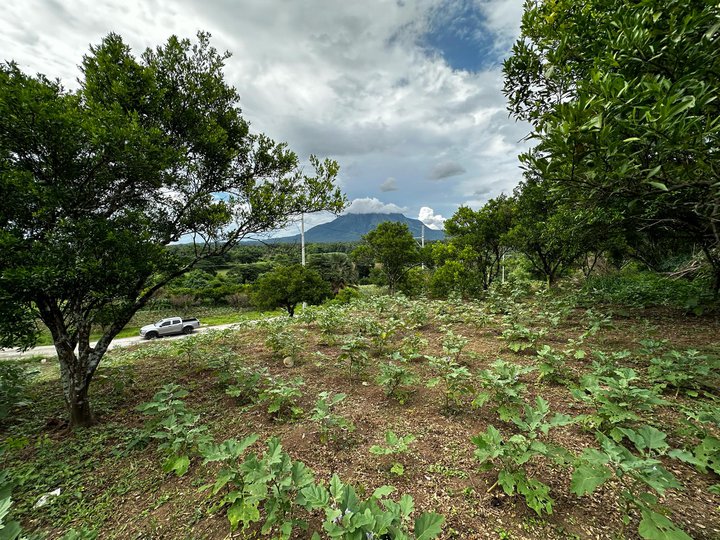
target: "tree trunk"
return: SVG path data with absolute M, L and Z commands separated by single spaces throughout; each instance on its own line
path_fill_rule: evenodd
M 68 407 L 70 418 L 70 428 L 85 427 L 89 427 L 95 423 L 95 419 L 91 409 L 88 395 L 89 385 L 89 380 L 87 383 L 79 387 L 79 391 L 72 393 L 68 402 Z
M 89 395 L 89 388 L 94 370 L 89 369 L 88 363 L 77 357 L 74 350 L 60 344 L 56 344 L 56 349 L 60 365 L 61 377 L 63 389 L 63 395 L 68 412 L 71 429 L 78 427 L 88 427 L 96 422 L 90 406 Z

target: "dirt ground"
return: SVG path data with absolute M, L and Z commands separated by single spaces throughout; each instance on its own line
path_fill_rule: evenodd
M 214 500 L 199 487 L 212 481 L 217 468 L 194 459 L 188 474 L 179 478 L 163 473 L 156 446 L 132 446 L 146 419 L 135 407 L 149 400 L 165 383 L 178 383 L 189 391 L 186 403 L 211 430 L 218 441 L 258 433 L 262 441 L 274 435 L 280 437 L 284 450 L 314 470 L 316 480 L 328 480 L 334 472 L 366 494 L 385 483 L 413 496 L 417 512 L 437 511 L 447 518 L 441 539 L 596 539 L 637 538 L 637 514 L 625 525 L 618 481 L 608 481 L 590 496 L 578 497 L 569 492 L 572 469 L 534 458 L 526 466 L 527 474 L 549 485 L 554 502 L 552 515 L 539 516 L 518 496 L 508 497 L 495 485 L 497 470 L 481 471 L 470 438 L 493 425 L 508 435 L 517 431 L 513 424 L 499 420 L 492 403 L 473 408 L 469 395 L 460 410 L 446 411 L 441 385 L 429 389 L 425 383 L 436 375 L 427 357 L 444 355 L 442 344 L 448 330 L 469 340 L 457 359 L 475 375 L 499 358 L 529 367 L 537 364 L 535 350 L 545 343 L 560 350 L 592 326 L 585 309 L 570 309 L 555 326 L 544 321 L 539 305 L 512 320 L 547 331 L 529 349 L 512 352 L 502 334 L 509 326 L 508 315 L 480 304 L 425 302 L 384 306 L 382 311 L 370 305 L 342 312 L 342 321 L 328 332 L 308 316 L 289 327 L 301 350 L 291 363 L 269 348 L 265 338 L 275 330 L 250 326 L 200 339 L 182 349 L 163 342 L 134 350 L 113 351 L 100 369 L 92 394 L 99 425 L 73 434 L 65 429 L 58 381 L 51 375 L 32 386 L 32 403 L 19 410 L 0 432 L 5 450 L 0 465 L 17 480 L 15 513 L 26 528 L 56 535 L 72 526 L 99 528 L 101 539 L 215 539 L 255 537 L 231 532 L 223 510 L 213 511 Z M 570 390 L 582 374 L 591 371 L 596 352 L 631 351 L 622 364 L 641 373 L 647 366 L 647 356 L 639 353 L 641 339 L 664 340 L 663 350 L 695 349 L 714 358 L 720 351 L 720 319 L 711 316 L 691 317 L 667 308 L 612 315 L 577 347 L 587 354 L 567 365 L 570 375 L 564 383 L 539 382 L 537 371 L 523 375 L 528 403 L 540 395 L 549 402 L 551 411 L 574 416 L 589 412 L 587 404 L 574 398 Z M 659 458 L 684 486 L 683 490 L 670 490 L 661 501 L 671 518 L 696 540 L 720 540 L 720 498 L 707 490 L 720 479 L 666 456 Z M 264 404 L 242 404 L 226 394 L 221 373 L 235 366 L 265 367 L 273 377 L 287 379 L 302 377 L 304 384 L 297 405 L 307 412 L 301 419 L 280 421 L 268 413 Z M 670 403 L 643 414 L 644 421 L 667 432 L 669 446 L 680 448 L 694 443 L 684 427 L 681 407 L 711 402 L 720 395 L 709 388 L 697 398 L 667 392 L 662 396 Z M 380 347 L 369 346 L 369 363 L 360 376 L 350 378 L 341 347 L 352 334 L 362 334 L 361 320 L 401 321 Z M 417 377 L 403 403 L 387 396 L 376 380 L 380 366 L 392 352 L 403 350 L 414 339 L 425 340 L 406 365 Z M 318 426 L 308 416 L 321 391 L 348 394 L 335 411 L 355 424 L 353 433 L 340 432 L 322 445 Z M 551 430 L 549 440 L 576 455 L 597 445 L 593 431 L 577 423 Z M 417 438 L 406 455 L 378 456 L 369 453 L 370 446 L 382 444 L 386 430 Z M 63 493 L 44 507 L 33 508 L 40 496 L 59 486 Z M 426 320 L 411 322 L 407 314 L 421 304 Z M 390 472 L 393 462 L 403 463 L 403 475 Z

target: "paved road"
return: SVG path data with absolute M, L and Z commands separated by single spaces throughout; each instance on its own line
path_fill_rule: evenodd
M 56 352 L 54 346 L 39 346 L 23 352 L 19 352 L 13 349 L 0 349 L 0 359 L 20 358 L 25 357 L 41 356 L 49 358 L 56 357 Z M 112 341 L 108 349 L 120 347 L 125 347 L 137 344 L 157 342 L 152 340 L 148 341 L 138 336 L 136 337 L 120 338 Z M 213 326 L 201 326 L 193 335 L 205 332 L 226 329 L 241 323 L 233 323 Z M 180 333 L 179 335 L 160 338 L 160 340 L 168 340 L 181 339 L 189 336 Z

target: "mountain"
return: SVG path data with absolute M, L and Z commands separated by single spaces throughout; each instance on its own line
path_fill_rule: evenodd
M 407 217 L 398 213 L 385 214 L 376 213 L 350 214 L 341 215 L 331 222 L 318 225 L 309 229 L 305 233 L 305 243 L 355 242 L 360 241 L 362 236 L 374 229 L 382 222 L 389 221 L 405 223 L 414 237 L 420 238 L 423 225 L 421 221 Z M 443 231 L 431 229 L 425 226 L 425 237 L 426 241 L 442 240 L 445 236 Z M 300 243 L 300 234 L 292 236 L 276 238 L 269 240 L 273 243 Z

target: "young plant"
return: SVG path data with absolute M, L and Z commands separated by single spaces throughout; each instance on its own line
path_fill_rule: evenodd
M 428 357 L 430 365 L 438 375 L 427 382 L 427 387 L 432 388 L 442 383 L 444 398 L 444 410 L 449 413 L 456 413 L 461 412 L 466 404 L 467 398 L 474 393 L 473 377 L 470 371 L 464 366 L 459 365 L 450 358 L 442 357 Z
M 539 374 L 538 381 L 545 380 L 554 383 L 562 383 L 568 380 L 570 372 L 566 364 L 567 357 L 563 351 L 558 351 L 547 345 L 543 345 L 537 352 L 538 363 L 537 367 Z
M 199 454 L 202 447 L 208 444 L 211 440 L 207 427 L 198 423 L 200 416 L 192 414 L 186 407 L 183 399 L 189 393 L 176 384 L 168 384 L 155 394 L 152 401 L 138 406 L 136 409 L 152 417 L 146 424 L 144 431 L 144 438 L 152 438 L 160 441 L 158 449 L 167 456 L 163 464 L 163 471 L 167 473 L 174 472 L 178 476 L 182 476 L 188 471 L 192 457 Z
M 552 428 L 569 424 L 573 420 L 565 415 L 557 414 L 548 420 L 549 410 L 547 401 L 540 397 L 536 397 L 535 407 L 524 404 L 524 415 L 515 415 L 511 419 L 522 432 L 506 438 L 491 424 L 485 432 L 471 439 L 476 446 L 475 456 L 479 461 L 483 470 L 499 468 L 497 479 L 488 491 L 489 492 L 499 485 L 508 496 L 520 495 L 524 497 L 527 505 L 539 515 L 552 513 L 553 500 L 549 493 L 551 488 L 535 478 L 529 477 L 525 468 L 526 464 L 532 460 L 540 457 L 549 459 L 561 465 L 566 463 L 569 455 L 565 449 L 542 440 Z
M 369 450 L 371 454 L 381 456 L 389 456 L 408 453 L 410 450 L 410 444 L 416 441 L 416 437 L 411 434 L 406 435 L 403 437 L 398 437 L 391 429 L 385 432 L 385 446 L 375 445 L 371 446 Z M 399 476 L 404 475 L 404 465 L 399 462 L 393 462 L 390 467 L 390 472 Z
M 297 405 L 297 399 L 303 395 L 300 388 L 305 384 L 301 377 L 297 377 L 289 380 L 277 378 L 271 378 L 267 379 L 267 384 L 258 397 L 258 401 L 267 404 L 267 412 L 272 415 L 278 420 L 295 419 L 301 416 L 304 412 L 302 408 Z
M 393 353 L 393 357 L 397 352 L 405 359 L 409 361 L 419 360 L 423 357 L 422 352 L 423 348 L 427 346 L 428 342 L 421 334 L 414 332 L 404 338 L 401 343 L 400 350 Z
M 288 540 L 296 528 L 307 529 L 308 523 L 295 517 L 295 509 L 302 500 L 299 495 L 302 490 L 314 484 L 314 478 L 312 472 L 304 463 L 293 460 L 282 448 L 278 439 L 274 437 L 268 441 L 267 449 L 260 457 L 254 453 L 248 454 L 241 463 L 240 458 L 248 447 L 255 443 L 259 436 L 253 434 L 240 441 L 232 440 L 226 441 L 219 445 L 208 448 L 205 454 L 205 462 L 220 461 L 227 465 L 219 472 L 216 482 L 201 489 L 210 489 L 213 496 L 223 491 L 225 493 L 216 507 L 227 507 L 227 516 L 233 531 L 241 525 L 243 530 L 265 518 L 260 531 L 263 535 L 273 534 L 276 539 Z
M 342 483 L 336 474 L 332 476 L 329 488 L 319 485 L 308 486 L 300 492 L 305 507 L 309 510 L 323 510 L 325 518 L 321 527 L 330 538 L 353 540 L 379 539 L 384 538 L 399 540 L 430 540 L 435 538 L 442 532 L 443 516 L 435 513 L 423 513 L 414 520 L 413 533 L 409 531 L 410 522 L 414 507 L 413 498 L 404 494 L 397 502 L 387 498 L 395 489 L 389 486 L 383 486 L 375 490 L 367 500 L 359 499 L 353 487 Z M 321 536 L 316 531 L 310 540 L 320 540 Z
M 663 356 L 651 358 L 648 370 L 648 375 L 651 381 L 657 384 L 660 389 L 674 389 L 676 398 L 681 391 L 692 397 L 697 397 L 703 389 L 711 390 L 717 388 L 720 381 L 720 365 L 717 359 L 712 359 L 694 350 L 688 350 L 684 352 L 672 351 Z
M 461 354 L 470 341 L 463 336 L 455 333 L 451 330 L 447 330 L 444 338 L 442 342 L 442 348 L 446 355 L 454 362 L 459 362 Z
M 337 335 L 344 326 L 347 320 L 347 314 L 344 308 L 330 306 L 323 309 L 318 312 L 316 317 L 315 322 L 320 329 L 324 339 L 328 344 L 332 344 L 336 343 Z
M 391 361 L 381 365 L 379 374 L 376 380 L 384 389 L 386 397 L 396 399 L 400 404 L 404 404 L 411 392 L 407 387 L 412 385 L 417 381 L 417 377 L 407 366 L 402 363 L 396 363 Z M 398 358 L 398 353 L 394 353 L 393 358 Z
M 665 441 L 666 435 L 653 427 L 644 426 L 636 430 L 620 428 L 621 432 L 632 442 L 638 455 L 634 454 L 627 448 L 601 433 L 595 433 L 602 449 L 585 449 L 575 464 L 571 482 L 571 491 L 578 496 L 590 494 L 607 480 L 614 476 L 622 487 L 621 495 L 624 502 L 624 525 L 628 524 L 633 513 L 639 512 L 641 518 L 638 531 L 641 537 L 650 540 L 690 540 L 689 536 L 666 516 L 667 512 L 659 505 L 659 498 L 669 489 L 681 489 L 682 487 L 672 474 L 665 469 L 658 457 L 666 453 L 668 446 Z
M 320 431 L 320 443 L 325 444 L 332 440 L 337 440 L 341 438 L 343 434 L 350 433 L 355 430 L 355 426 L 351 421 L 340 415 L 335 414 L 334 409 L 340 403 L 347 397 L 346 394 L 332 394 L 328 392 L 321 392 L 312 411 L 310 419 L 318 424 Z
M 347 361 L 348 367 L 349 378 L 353 380 L 353 376 L 358 376 L 365 370 L 369 361 L 369 357 L 367 351 L 367 341 L 363 338 L 353 337 L 346 341 L 341 348 L 341 353 L 338 357 L 340 361 Z
M 479 375 L 480 384 L 484 391 L 478 393 L 473 402 L 473 406 L 480 407 L 491 400 L 497 405 L 497 411 L 502 421 L 508 421 L 521 411 L 524 403 L 522 399 L 526 389 L 526 385 L 520 381 L 520 377 L 535 370 L 535 368 L 523 366 L 498 359 L 491 365 L 491 369 L 482 370 Z
M 580 421 L 587 426 L 605 431 L 615 438 L 621 437 L 615 428 L 626 426 L 633 422 L 639 421 L 640 417 L 636 412 L 651 412 L 655 406 L 668 404 L 654 390 L 640 387 L 633 385 L 638 379 L 636 372 L 629 368 L 617 368 L 608 376 L 599 377 L 594 375 L 587 375 L 581 378 L 581 383 L 580 387 L 572 389 L 571 393 L 575 398 L 590 404 L 595 408 L 595 412 L 579 417 Z
M 508 342 L 508 348 L 512 351 L 517 353 L 534 347 L 539 340 L 546 335 L 547 330 L 543 329 L 533 329 L 516 322 L 502 332 L 502 338 Z
M 376 354 L 380 355 L 388 353 L 387 352 L 392 339 L 403 325 L 402 320 L 391 318 L 384 321 L 376 321 L 369 333 L 371 343 Z
M 0 422 L 8 418 L 13 408 L 23 403 L 26 399 L 26 391 L 31 375 L 35 374 L 28 371 L 22 366 L 8 360 L 0 361 Z
M 256 370 L 249 367 L 241 366 L 228 376 L 228 385 L 225 391 L 226 394 L 237 399 L 240 405 L 248 405 L 256 402 L 263 386 L 265 381 L 269 379 L 267 368 Z
M 295 362 L 304 349 L 304 346 L 297 332 L 293 331 L 289 324 L 277 324 L 269 328 L 269 334 L 265 342 L 268 347 L 272 350 L 275 357 L 280 358 L 290 357 Z
M 430 316 L 427 306 L 423 303 L 416 302 L 410 310 L 406 314 L 407 326 L 412 329 L 418 329 L 424 327 L 428 323 Z

